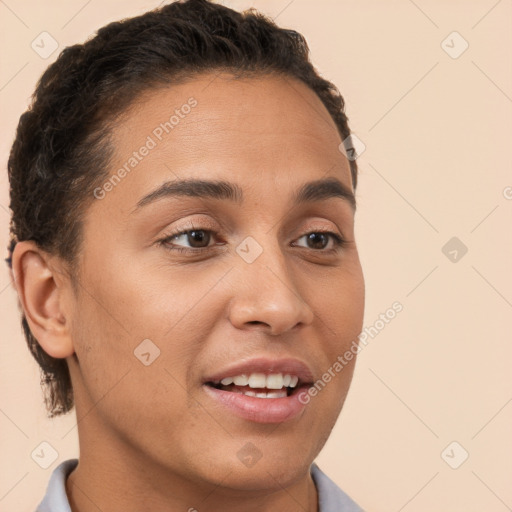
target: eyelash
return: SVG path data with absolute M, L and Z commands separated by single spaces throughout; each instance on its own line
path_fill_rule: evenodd
M 175 232 L 158 241 L 165 249 L 182 254 L 185 253 L 192 254 L 207 253 L 215 249 L 216 244 L 202 248 L 189 248 L 178 246 L 173 247 L 168 243 L 173 239 L 182 235 L 185 235 L 193 231 L 202 231 L 212 234 L 214 238 L 217 238 L 218 233 L 210 229 L 196 228 Z M 322 249 L 313 249 L 301 246 L 303 249 L 307 249 L 311 251 L 327 254 L 334 254 L 349 243 L 336 233 L 325 230 L 315 230 L 302 235 L 299 239 L 311 234 L 319 234 L 328 235 L 333 239 L 334 247 L 328 250 Z

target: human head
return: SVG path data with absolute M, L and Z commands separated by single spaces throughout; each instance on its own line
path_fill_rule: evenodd
M 109 24 L 98 31 L 96 36 L 84 43 L 66 48 L 39 80 L 30 108 L 21 116 L 8 164 L 11 193 L 12 220 L 8 264 L 17 241 L 32 240 L 42 249 L 63 259 L 74 274 L 82 242 L 82 219 L 93 199 L 93 190 L 105 180 L 112 151 L 110 137 L 117 117 L 144 91 L 181 83 L 202 73 L 228 71 L 236 76 L 247 77 L 275 73 L 298 79 L 316 93 L 331 116 L 343 141 L 350 135 L 343 99 L 335 87 L 319 75 L 309 61 L 308 48 L 304 38 L 295 31 L 278 28 L 272 21 L 253 11 L 242 13 L 202 0 L 190 0 L 170 4 L 135 18 Z M 22 325 L 30 351 L 41 367 L 47 409 L 51 416 L 65 413 L 73 408 L 73 393 L 66 360 L 51 357 L 41 347 L 29 328 L 26 318 L 22 313 Z M 351 159 L 350 166 L 354 190 L 357 183 L 357 163 Z

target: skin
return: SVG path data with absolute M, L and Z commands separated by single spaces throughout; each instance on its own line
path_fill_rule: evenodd
M 318 380 L 361 332 L 364 306 L 364 281 L 354 237 L 354 212 L 347 200 L 332 198 L 292 207 L 291 196 L 305 182 L 333 176 L 353 191 L 348 161 L 338 148 L 341 139 L 331 118 L 316 94 L 299 81 L 275 76 L 235 79 L 227 75 L 206 74 L 184 84 L 147 91 L 114 127 L 112 140 L 115 151 L 108 173 L 113 175 L 156 128 L 193 95 L 198 104 L 103 200 L 94 199 L 86 212 L 75 293 L 64 262 L 27 242 L 17 243 L 13 259 L 17 290 L 32 331 L 49 355 L 66 358 L 71 372 L 77 410 L 80 462 L 67 481 L 67 492 L 73 511 L 211 511 L 318 511 L 317 494 L 309 469 L 331 432 L 348 393 L 355 358 L 305 407 L 302 416 L 280 424 L 260 424 L 236 417 L 219 406 L 202 388 L 203 378 L 233 362 L 264 355 L 271 358 L 293 357 L 307 363 Z M 166 181 L 180 178 L 222 179 L 240 185 L 244 195 L 243 203 L 193 197 L 163 198 L 133 212 L 139 200 Z M 209 250 L 197 255 L 171 251 L 170 246 L 191 248 L 194 241 L 185 235 L 165 245 L 158 242 L 174 232 L 189 229 L 212 230 Z M 327 248 L 311 248 L 305 235 L 320 231 L 332 231 L 348 241 L 342 248 L 329 252 L 335 241 L 327 236 Z M 160 357 L 146 367 L 133 354 L 143 339 L 150 339 L 160 349 Z M 234 250 L 249 235 L 264 249 L 261 255 L 250 265 Z M 236 454 L 249 441 L 261 452 L 261 459 L 250 469 L 241 463 Z

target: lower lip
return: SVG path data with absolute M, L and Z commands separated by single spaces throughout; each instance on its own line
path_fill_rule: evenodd
M 299 398 L 304 392 L 305 388 L 300 388 L 291 395 L 283 398 L 260 398 L 248 396 L 241 393 L 232 392 L 220 390 L 204 384 L 205 391 L 215 400 L 231 411 L 235 415 L 244 419 L 257 423 L 281 423 L 295 419 L 303 412 L 306 405 L 301 402 Z

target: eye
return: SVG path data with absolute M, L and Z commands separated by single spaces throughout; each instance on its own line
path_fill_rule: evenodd
M 214 237 L 217 234 L 211 230 L 206 229 L 194 228 L 194 229 L 177 232 L 170 235 L 160 241 L 166 248 L 183 252 L 189 251 L 194 252 L 197 250 L 205 249 L 211 247 L 210 242 Z M 189 245 L 184 247 L 179 243 L 182 242 Z
M 215 245 L 223 245 L 218 243 L 212 243 L 217 237 L 218 233 L 210 229 L 195 228 L 191 229 L 178 231 L 167 236 L 158 242 L 168 250 L 183 253 L 202 254 L 214 248 Z M 343 238 L 336 233 L 327 231 L 316 231 L 305 234 L 297 240 L 305 240 L 305 245 L 298 243 L 294 243 L 293 246 L 303 247 L 314 251 L 326 253 L 335 252 L 347 243 Z
M 337 234 L 332 232 L 326 231 L 316 231 L 304 235 L 297 240 L 305 239 L 307 245 L 303 245 L 297 244 L 299 246 L 314 250 L 319 250 L 327 252 L 335 251 L 346 243 L 344 239 Z M 330 241 L 332 241 L 331 247 L 327 249 L 326 248 L 329 244 Z

